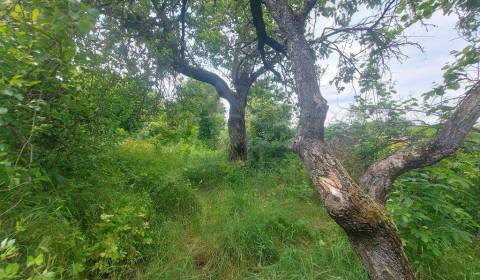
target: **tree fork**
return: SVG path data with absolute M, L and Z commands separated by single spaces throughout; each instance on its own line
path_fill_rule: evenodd
M 385 208 L 373 200 L 362 187 L 355 183 L 337 159 L 329 153 L 328 149 L 323 140 L 324 123 L 328 108 L 327 102 L 321 95 L 317 80 L 314 52 L 308 44 L 303 33 L 303 24 L 306 20 L 300 18 L 293 11 L 286 0 L 266 0 L 266 5 L 279 27 L 282 34 L 287 41 L 287 50 L 292 66 L 300 108 L 300 119 L 296 137 L 290 143 L 290 147 L 300 155 L 321 198 L 329 214 L 343 229 L 349 238 L 354 249 L 361 259 L 368 271 L 371 278 L 375 280 L 387 280 L 414 279 L 414 275 L 410 268 L 409 263 L 402 246 L 399 235 Z M 309 13 L 304 8 L 303 17 Z
M 328 213 L 345 232 L 351 243 L 353 248 L 364 264 L 372 280 L 409 280 L 414 279 L 414 275 L 409 266 L 408 260 L 404 252 L 398 232 L 386 209 L 381 205 L 377 203 L 357 184 L 353 180 L 335 157 L 329 153 L 328 148 L 322 140 L 308 138 L 297 135 L 290 143 L 290 147 L 300 155 L 321 198 Z

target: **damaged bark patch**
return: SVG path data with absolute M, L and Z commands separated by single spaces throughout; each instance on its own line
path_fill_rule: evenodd
M 339 188 L 340 187 L 339 182 L 335 182 L 335 180 L 325 177 L 320 177 L 319 180 L 319 184 L 321 187 L 326 196 L 332 196 L 336 203 L 343 203 L 344 199 L 342 194 Z M 328 197 L 326 198 L 329 199 Z

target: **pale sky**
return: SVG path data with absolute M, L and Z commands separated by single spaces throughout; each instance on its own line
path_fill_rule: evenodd
M 424 49 L 423 53 L 419 50 L 415 48 L 405 49 L 405 54 L 409 57 L 402 63 L 392 61 L 391 66 L 392 77 L 395 82 L 395 88 L 398 93 L 398 98 L 405 98 L 410 96 L 419 97 L 423 93 L 432 89 L 435 82 L 442 83 L 442 67 L 448 62 L 452 62 L 455 58 L 449 53 L 453 50 L 461 50 L 466 46 L 466 42 L 459 36 L 454 28 L 457 20 L 456 15 L 444 16 L 441 12 L 437 12 L 426 23 L 433 24 L 427 30 L 419 24 L 411 27 L 407 33 L 413 40 L 418 42 Z M 326 122 L 330 122 L 344 118 L 346 114 L 346 110 L 352 102 L 353 98 L 352 90 L 346 90 L 342 93 L 338 94 L 334 87 L 328 85 L 327 81 L 321 81 L 321 87 L 322 93 L 328 101 L 330 105 L 329 115 Z

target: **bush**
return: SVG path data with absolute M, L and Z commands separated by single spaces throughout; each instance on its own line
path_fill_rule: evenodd
M 180 142 L 200 144 L 206 147 L 213 148 L 217 147 L 219 141 L 220 133 L 224 125 L 224 109 L 218 97 L 213 88 L 203 83 L 192 80 L 188 80 L 179 87 L 178 87 L 173 100 L 166 100 L 162 111 L 160 111 L 156 119 L 145 126 L 140 135 L 143 139 L 150 138 L 154 138 L 157 145 L 161 145 L 172 144 Z
M 293 136 L 293 130 L 290 122 L 292 114 L 292 106 L 287 103 L 285 94 L 269 88 L 262 84 L 255 86 L 250 95 L 247 105 L 247 123 L 249 144 L 248 151 L 248 165 L 254 167 L 265 167 L 269 168 L 285 159 L 291 153 L 288 148 L 288 142 Z
M 394 190 L 390 196 L 389 208 L 395 220 L 409 254 L 413 256 L 417 265 L 423 264 L 428 265 L 436 260 L 442 259 L 451 248 L 466 242 L 471 242 L 480 228 L 478 217 L 478 211 L 472 211 L 474 208 L 478 209 L 479 205 L 478 199 L 475 195 L 479 190 L 478 184 L 480 171 L 477 164 L 478 154 L 474 153 L 465 154 L 460 151 L 452 158 L 446 159 L 436 165 L 407 173 L 397 180 L 394 186 Z
M 102 274 L 109 274 L 124 270 L 131 269 L 132 265 L 136 263 L 145 256 L 142 251 L 143 248 L 153 243 L 152 234 L 150 228 L 148 205 L 143 200 L 140 204 L 134 199 L 128 199 L 119 204 L 104 210 L 97 221 L 90 230 L 94 243 L 90 249 L 92 252 L 90 260 L 93 261 L 92 270 L 96 270 Z

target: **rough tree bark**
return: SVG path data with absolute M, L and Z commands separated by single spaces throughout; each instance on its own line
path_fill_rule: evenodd
M 372 279 L 413 279 L 413 275 L 402 247 L 398 233 L 385 208 L 373 201 L 363 189 L 353 181 L 337 159 L 329 152 L 323 140 L 324 123 L 328 109 L 327 101 L 321 95 L 317 79 L 314 53 L 308 44 L 304 36 L 303 25 L 285 0 L 276 1 L 272 0 L 267 0 L 266 4 L 280 28 L 281 33 L 287 41 L 287 50 L 292 66 L 301 111 L 297 134 L 290 145 L 300 156 L 304 162 L 327 210 L 330 215 L 346 232 L 355 250 L 366 266 Z
M 245 114 L 246 100 L 248 89 L 245 91 L 241 91 L 237 90 L 235 96 L 237 101 L 234 103 L 230 103 L 229 115 L 228 122 L 228 130 L 230 142 L 229 145 L 229 158 L 231 161 L 235 161 L 239 160 L 243 161 L 247 160 L 247 141 L 245 119 Z
M 329 214 L 345 231 L 355 250 L 366 267 L 372 279 L 414 279 L 403 250 L 399 236 L 393 223 L 384 207 L 372 200 L 364 190 L 354 182 L 336 158 L 330 154 L 325 143 L 321 140 L 298 134 L 291 143 L 291 147 L 298 152 L 310 174 L 311 179 L 316 187 Z
M 373 165 L 362 179 L 363 188 L 352 179 L 339 162 L 330 152 L 324 142 L 323 135 L 325 118 L 328 110 L 327 102 L 321 95 L 317 79 L 314 52 L 307 42 L 304 33 L 305 20 L 315 1 L 306 1 L 301 13 L 296 14 L 289 5 L 287 0 L 265 0 L 265 4 L 279 27 L 281 34 L 287 42 L 287 53 L 291 62 L 300 108 L 300 117 L 297 133 L 290 145 L 301 157 L 314 183 L 329 214 L 345 231 L 354 249 L 366 267 L 371 278 L 385 280 L 396 279 L 411 279 L 415 278 L 403 249 L 398 232 L 383 204 L 387 192 L 394 178 L 407 170 L 438 161 L 455 150 L 478 118 L 480 113 L 480 95 L 478 85 L 470 91 L 455 113 L 440 132 L 436 139 L 428 143 L 415 145 Z

